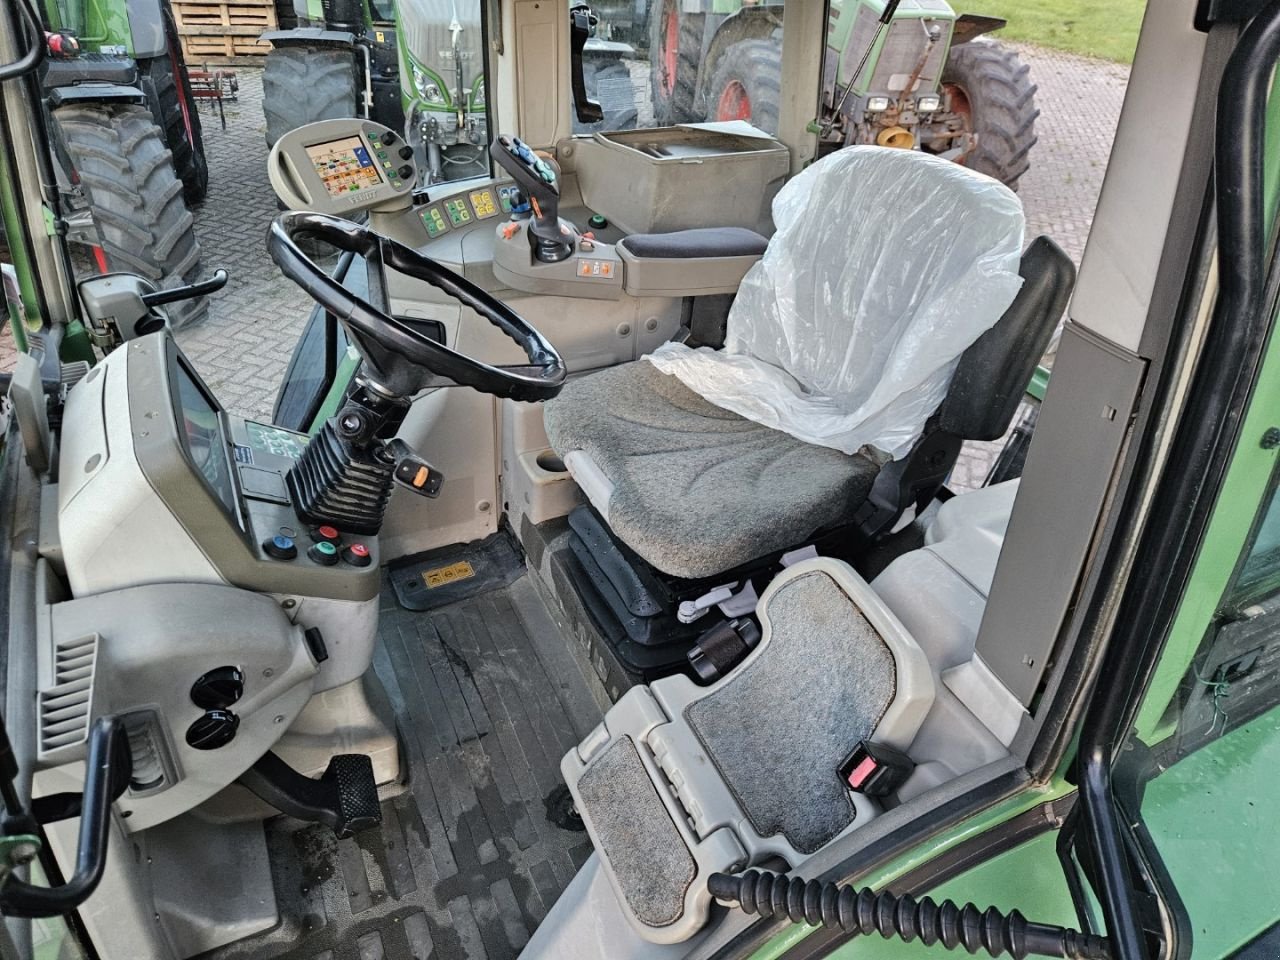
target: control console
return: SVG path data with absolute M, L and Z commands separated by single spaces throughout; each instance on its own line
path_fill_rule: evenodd
M 400 209 L 409 206 L 418 179 L 413 149 L 390 127 L 354 117 L 315 122 L 288 132 L 275 143 L 268 158 L 268 172 L 275 193 L 288 208 L 347 216 L 360 211 Z

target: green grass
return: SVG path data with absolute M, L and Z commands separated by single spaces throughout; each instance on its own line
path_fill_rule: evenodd
M 997 35 L 1010 40 L 1025 42 L 1086 56 L 1126 63 L 1131 63 L 1146 0 L 966 0 L 953 3 L 958 12 L 1002 17 L 1008 20 L 1008 26 Z

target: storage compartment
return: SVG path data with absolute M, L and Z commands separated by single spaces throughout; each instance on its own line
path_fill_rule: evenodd
M 575 141 L 575 168 L 584 203 L 629 233 L 668 232 L 706 226 L 740 226 L 771 234 L 770 206 L 791 165 L 787 147 L 762 133 L 758 136 L 728 131 L 721 125 L 697 125 L 601 133 Z

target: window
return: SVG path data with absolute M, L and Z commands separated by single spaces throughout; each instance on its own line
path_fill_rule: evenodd
M 1162 712 L 1155 712 L 1122 756 L 1121 765 L 1140 759 L 1146 773 L 1139 773 L 1138 810 L 1128 811 L 1139 818 L 1184 910 L 1182 955 L 1194 957 L 1273 957 L 1280 954 L 1280 873 L 1274 867 L 1280 855 L 1280 831 L 1275 827 L 1274 798 L 1280 767 L 1280 492 L 1276 476 L 1252 521 L 1246 545 L 1237 557 L 1225 557 L 1229 582 L 1211 611 L 1194 658 Z M 1212 534 L 1200 559 L 1214 562 Z M 1181 611 L 1169 645 L 1176 646 L 1183 623 Z M 1197 606 L 1190 590 L 1182 611 Z M 1231 509 L 1225 496 L 1219 509 Z M 1160 696 L 1154 684 L 1151 697 Z

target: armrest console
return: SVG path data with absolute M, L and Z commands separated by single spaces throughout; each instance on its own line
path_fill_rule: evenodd
M 624 290 L 634 296 L 688 296 L 734 293 L 748 269 L 763 256 L 768 240 L 758 233 L 744 228 L 724 227 L 695 229 L 663 234 L 634 234 L 618 242 L 616 249 L 624 264 Z

